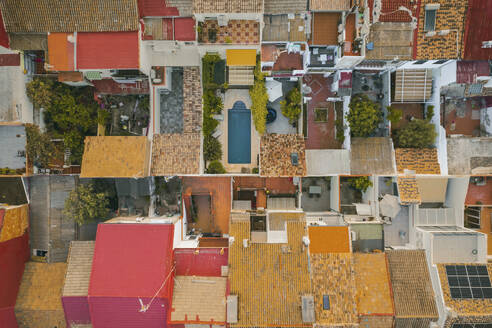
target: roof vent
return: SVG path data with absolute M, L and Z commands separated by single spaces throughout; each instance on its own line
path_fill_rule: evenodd
M 291 152 L 291 162 L 293 166 L 298 166 L 299 162 L 299 157 L 297 152 L 293 152 L 292 154 Z

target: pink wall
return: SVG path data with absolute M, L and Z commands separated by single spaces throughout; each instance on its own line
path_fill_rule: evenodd
M 165 299 L 159 298 L 155 298 L 151 306 L 145 313 L 139 312 L 140 308 L 140 304 L 137 298 L 109 297 L 101 297 L 89 297 L 89 305 L 92 321 L 93 328 L 167 328 L 166 322 L 168 306 L 169 302 Z M 148 304 L 151 298 L 142 298 L 143 304 Z
M 67 327 L 71 327 L 72 324 L 91 324 L 91 319 L 89 309 L 88 298 L 87 296 L 83 297 L 77 296 L 67 296 L 62 298 L 62 303 L 64 310 L 66 320 L 67 324 Z

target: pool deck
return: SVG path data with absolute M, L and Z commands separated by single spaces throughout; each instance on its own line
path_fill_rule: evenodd
M 241 168 L 247 168 L 251 171 L 253 168 L 258 167 L 257 160 L 260 147 L 260 137 L 254 126 L 253 118 L 251 117 L 251 164 L 228 164 L 228 128 L 227 124 L 228 120 L 228 112 L 236 101 L 243 101 L 247 108 L 251 108 L 251 101 L 248 90 L 239 90 L 233 89 L 226 91 L 224 103 L 223 118 L 218 127 L 223 132 L 218 138 L 222 145 L 223 154 L 221 162 L 228 173 L 241 173 Z

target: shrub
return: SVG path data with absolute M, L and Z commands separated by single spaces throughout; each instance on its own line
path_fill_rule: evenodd
M 222 174 L 226 173 L 226 171 L 221 162 L 217 160 L 213 161 L 208 165 L 208 167 L 205 173 L 212 174 Z
M 347 116 L 347 120 L 351 130 L 351 134 L 355 137 L 366 137 L 371 135 L 376 129 L 381 120 L 381 116 L 378 104 L 372 101 L 364 94 L 359 94 L 354 96 L 353 96 L 349 105 L 350 110 Z
M 427 121 L 431 121 L 432 117 L 433 119 L 434 113 L 434 107 L 433 105 L 429 105 L 426 110 L 426 114 L 425 116 Z
M 437 136 L 434 125 L 427 120 L 415 119 L 408 123 L 405 127 L 401 128 L 397 133 L 397 143 L 399 147 L 406 148 L 425 148 L 432 147 L 434 143 Z
M 211 161 L 220 160 L 222 157 L 222 146 L 220 142 L 215 138 L 207 134 L 204 138 L 204 150 L 203 148 L 205 162 L 206 161 Z
M 287 94 L 286 99 L 280 102 L 282 114 L 289 119 L 290 124 L 297 122 L 301 113 L 301 100 L 302 96 L 298 88 L 294 88 Z
M 386 107 L 388 111 L 387 119 L 391 122 L 392 125 L 396 125 L 399 121 L 400 122 L 403 116 L 403 114 L 402 110 L 398 109 L 389 106 L 387 107 Z
M 268 97 L 267 90 L 265 84 L 264 78 L 264 74 L 260 72 L 258 64 L 255 70 L 255 80 L 254 84 L 250 89 L 249 93 L 252 101 L 251 109 L 254 123 L 256 129 L 260 135 L 264 134 L 266 130 L 266 123 L 267 109 Z
M 216 96 L 215 91 L 211 90 L 206 90 L 203 95 L 203 101 L 204 111 L 211 114 L 219 114 L 221 113 L 223 109 L 223 105 L 222 100 L 220 97 Z
M 364 192 L 370 187 L 374 185 L 373 184 L 369 177 L 365 176 L 361 176 L 359 177 L 353 177 L 349 178 L 349 185 L 359 191 Z
M 344 128 L 343 122 L 341 118 L 337 118 L 335 121 L 336 131 L 336 140 L 338 140 L 342 145 L 345 139 Z
M 252 170 L 252 173 L 255 174 L 259 174 L 259 168 L 258 167 L 254 167 Z

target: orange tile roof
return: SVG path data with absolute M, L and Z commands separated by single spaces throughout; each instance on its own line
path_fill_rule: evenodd
M 357 307 L 359 315 L 393 315 L 394 311 L 393 306 L 392 294 L 390 286 L 390 281 L 385 253 L 375 253 L 371 254 L 357 253 L 354 256 L 354 268 L 355 274 Z
M 74 71 L 74 43 L 69 42 L 68 38 L 71 37 L 73 38 L 73 34 L 69 33 L 49 33 L 48 36 L 48 66 L 50 71 Z
M 310 244 L 309 246 L 311 254 L 322 253 L 349 253 L 350 249 L 349 232 L 348 227 L 338 227 L 316 226 L 309 226 L 309 234 Z
M 85 145 L 82 163 L 81 177 L 144 177 L 149 175 L 150 141 L 144 136 L 90 136 L 85 138 Z
M 398 177 L 397 182 L 398 190 L 401 204 L 405 204 L 416 203 L 421 204 L 421 197 L 418 186 L 415 176 L 409 177 Z
M 397 169 L 398 173 L 404 173 L 404 169 L 410 170 L 414 170 L 416 174 L 440 174 L 440 166 L 438 160 L 437 149 L 433 148 L 426 148 L 422 149 L 412 148 L 395 148 L 395 153 Z

